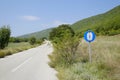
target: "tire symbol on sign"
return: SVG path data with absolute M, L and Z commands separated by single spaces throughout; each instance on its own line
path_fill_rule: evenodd
M 88 32 L 87 37 L 87 38 L 90 42 L 93 38 L 92 32 Z

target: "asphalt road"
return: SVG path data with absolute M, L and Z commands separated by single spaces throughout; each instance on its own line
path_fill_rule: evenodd
M 49 60 L 48 55 L 49 54 L 53 51 L 53 49 L 50 45 L 44 44 L 43 45 L 36 48 L 28 49 L 30 50 L 25 51 L 9 56 L 8 56 L 4 58 L 0 59 L 0 80 L 58 80 L 56 76 L 56 71 L 54 69 L 50 68 L 48 64 Z

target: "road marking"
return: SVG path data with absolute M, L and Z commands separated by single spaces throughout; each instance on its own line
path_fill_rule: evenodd
M 15 72 L 16 71 L 22 66 L 30 60 L 33 58 L 31 57 L 29 58 L 23 62 L 23 63 L 17 66 L 16 68 L 12 69 L 11 73 L 12 72 Z

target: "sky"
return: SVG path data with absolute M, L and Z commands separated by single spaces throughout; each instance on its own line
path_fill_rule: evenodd
M 56 27 L 61 24 L 71 24 L 75 23 L 75 22 L 91 16 L 97 15 L 103 13 L 104 13 L 117 6 L 120 5 L 120 0 L 0 0 L 0 27 L 1 27 L 5 25 L 9 25 L 11 29 L 11 35 L 16 37 L 22 35 L 35 32 L 54 27 Z

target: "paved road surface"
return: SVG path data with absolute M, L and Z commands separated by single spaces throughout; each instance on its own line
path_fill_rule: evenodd
M 56 71 L 48 66 L 48 64 L 49 60 L 47 55 L 51 53 L 53 51 L 52 47 L 46 44 L 43 44 L 43 45 L 36 48 L 28 49 L 30 50 L 25 51 L 9 56 L 8 56 L 4 58 L 0 59 L 0 80 L 57 80 L 56 75 Z

